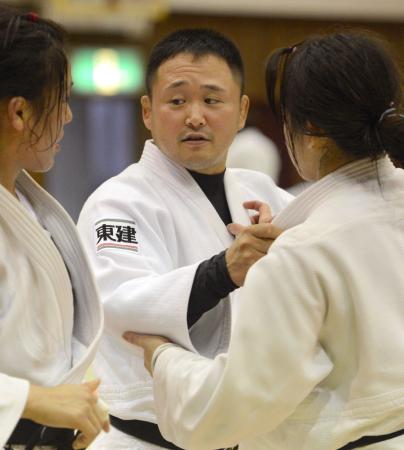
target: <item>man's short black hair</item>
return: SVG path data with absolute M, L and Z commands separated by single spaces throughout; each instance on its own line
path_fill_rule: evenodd
M 217 56 L 225 61 L 233 73 L 240 82 L 241 93 L 244 93 L 244 67 L 240 53 L 235 44 L 228 38 L 222 34 L 214 30 L 201 28 L 193 29 L 181 29 L 170 34 L 157 43 L 150 55 L 146 71 L 146 84 L 147 94 L 151 97 L 153 80 L 158 69 L 164 62 L 182 53 L 189 53 L 197 58 L 209 55 Z

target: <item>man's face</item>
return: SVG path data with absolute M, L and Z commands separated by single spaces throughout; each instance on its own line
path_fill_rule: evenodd
M 182 53 L 164 62 L 159 68 L 155 76 L 152 87 L 152 98 L 145 96 L 141 98 L 144 124 L 151 132 L 155 144 L 172 160 L 186 168 L 200 173 L 211 174 L 222 172 L 225 168 L 227 153 L 237 131 L 243 128 L 248 110 L 249 101 L 247 96 L 240 97 L 240 84 L 225 61 L 211 54 L 196 59 L 192 54 Z

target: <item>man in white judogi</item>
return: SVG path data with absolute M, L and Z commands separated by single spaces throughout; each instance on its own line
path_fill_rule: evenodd
M 243 67 L 240 55 L 233 43 L 219 33 L 199 29 L 178 31 L 163 39 L 152 51 L 146 74 L 148 94 L 141 98 L 144 123 L 154 138 L 146 142 L 141 160 L 99 187 L 85 204 L 78 225 L 99 285 L 105 309 L 106 328 L 94 370 L 104 380 L 100 392 L 110 407 L 114 429 L 95 443 L 94 449 L 137 449 L 178 448 L 163 439 L 158 430 L 153 405 L 152 380 L 143 366 L 142 352 L 133 353 L 133 348 L 121 338 L 124 330 L 135 329 L 140 332 L 164 335 L 188 349 L 211 357 L 227 349 L 231 326 L 231 312 L 236 310 L 237 287 L 242 285 L 248 268 L 265 254 L 276 233 L 272 225 L 268 203 L 275 214 L 289 201 L 290 195 L 277 188 L 269 177 L 261 173 L 242 169 L 226 169 L 227 151 L 236 133 L 243 128 L 250 100 L 243 93 Z M 247 210 L 257 211 L 252 219 Z

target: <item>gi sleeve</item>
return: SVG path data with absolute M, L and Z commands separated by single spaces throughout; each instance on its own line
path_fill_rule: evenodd
M 101 195 L 89 200 L 83 209 L 78 222 L 78 228 L 98 284 L 105 313 L 105 328 L 107 333 L 120 337 L 127 329 L 143 333 L 163 335 L 189 349 L 195 350 L 188 330 L 187 319 L 188 302 L 195 273 L 200 261 L 194 264 L 181 266 L 178 250 L 181 246 L 177 241 L 177 237 L 171 216 L 158 204 L 152 205 L 144 200 L 134 199 L 129 202 L 124 194 Z
M 4 447 L 9 437 L 10 437 L 22 414 L 28 397 L 29 387 L 29 383 L 27 380 L 11 377 L 0 373 L 0 448 Z
M 248 272 L 245 285 L 240 295 L 240 310 L 236 321 L 228 354 L 220 354 L 213 361 L 175 347 L 168 347 L 159 354 L 154 367 L 154 393 L 159 427 L 164 437 L 183 448 L 198 450 L 231 447 L 248 438 L 268 433 L 288 417 L 313 389 L 332 370 L 332 364 L 318 340 L 326 309 L 324 287 L 307 265 L 307 260 L 285 249 L 278 248 L 257 262 Z

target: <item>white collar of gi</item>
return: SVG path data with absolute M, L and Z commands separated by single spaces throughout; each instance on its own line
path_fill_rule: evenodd
M 196 201 L 200 208 L 211 222 L 212 228 L 215 229 L 222 242 L 225 247 L 229 246 L 233 240 L 233 236 L 229 233 L 222 220 L 205 194 L 190 174 L 185 168 L 169 159 L 151 140 L 146 140 L 143 153 L 139 162 L 168 183 L 175 186 L 176 188 L 180 188 L 184 195 L 189 196 L 194 202 Z M 226 170 L 224 180 L 226 195 L 232 218 L 235 222 L 245 225 L 250 225 L 250 220 L 247 211 L 242 205 L 244 201 L 249 200 L 240 191 L 237 181 L 230 170 Z
M 284 209 L 274 218 L 273 224 L 285 230 L 295 226 L 305 221 L 310 214 L 314 210 L 322 203 L 328 199 L 340 188 L 345 187 L 347 182 L 356 180 L 357 181 L 373 178 L 383 178 L 394 170 L 394 166 L 386 156 L 374 162 L 368 158 L 358 160 L 343 166 L 313 184 L 299 195 Z
M 176 180 L 186 184 L 197 185 L 197 184 L 186 169 L 169 158 L 156 146 L 154 142 L 151 139 L 146 141 L 140 162 L 141 164 L 145 164 L 149 169 L 157 173 L 160 177 L 166 174 L 173 174 Z

